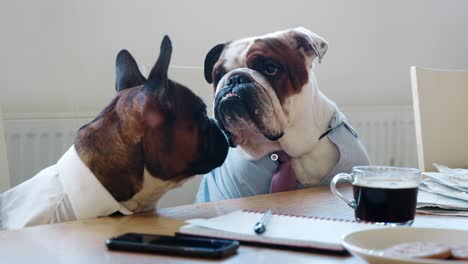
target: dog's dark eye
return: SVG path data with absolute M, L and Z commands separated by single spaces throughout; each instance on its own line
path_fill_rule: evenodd
M 265 74 L 272 76 L 276 75 L 277 74 L 279 69 L 277 65 L 273 63 L 269 62 L 268 62 L 264 64 L 264 70 Z

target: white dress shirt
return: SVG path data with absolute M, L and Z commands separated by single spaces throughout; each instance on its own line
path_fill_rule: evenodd
M 44 169 L 32 178 L 13 188 L 0 195 L 0 229 L 16 229 L 28 226 L 61 222 L 67 221 L 88 219 L 103 216 L 107 216 L 117 211 L 129 216 L 132 212 L 116 201 L 113 197 L 96 178 L 90 170 L 83 162 L 78 155 L 74 145 L 61 157 L 57 164 Z

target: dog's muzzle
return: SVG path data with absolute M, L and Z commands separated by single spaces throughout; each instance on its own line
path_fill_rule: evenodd
M 276 131 L 269 128 L 273 110 L 273 108 L 264 90 L 265 88 L 255 81 L 249 73 L 241 72 L 237 72 L 227 77 L 224 87 L 217 93 L 215 100 L 215 118 L 219 123 L 221 128 L 225 133 L 230 146 L 234 147 L 238 144 L 243 144 L 237 140 L 243 140 L 236 137 L 237 132 L 244 130 L 253 131 L 258 131 L 264 135 L 267 139 L 274 141 L 278 140 L 283 135 L 283 131 Z
M 189 172 L 192 174 L 203 174 L 208 172 L 217 167 L 221 166 L 227 156 L 228 150 L 228 143 L 223 133 L 217 124 L 216 120 L 208 119 L 208 124 L 201 132 L 199 141 L 201 145 L 199 150 L 200 158 L 192 164 L 193 171 Z
M 235 147 L 236 143 L 233 135 L 229 130 L 245 126 L 246 122 L 253 121 L 250 111 L 251 106 L 249 106 L 249 98 L 255 97 L 252 93 L 254 90 L 254 83 L 251 77 L 241 73 L 236 73 L 228 77 L 223 88 L 217 93 L 215 100 L 215 118 L 219 123 L 219 125 L 225 134 L 229 144 L 231 147 Z

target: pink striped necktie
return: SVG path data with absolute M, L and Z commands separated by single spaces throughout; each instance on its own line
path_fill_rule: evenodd
M 297 189 L 296 177 L 291 165 L 290 157 L 283 151 L 277 152 L 279 165 L 276 172 L 274 173 L 272 178 L 270 191 L 271 193 L 289 191 Z

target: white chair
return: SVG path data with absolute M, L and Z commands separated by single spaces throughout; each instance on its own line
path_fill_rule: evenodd
M 411 69 L 411 80 L 415 121 L 418 160 L 419 168 L 423 171 L 436 171 L 432 164 L 436 163 L 453 168 L 468 168 L 468 71 L 428 69 L 413 66 Z
M 4 133 L 3 120 L 2 109 L 0 104 L 0 193 L 6 190 L 10 187 L 10 182 L 9 169 L 7 159 L 6 145 Z

